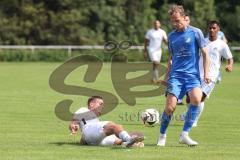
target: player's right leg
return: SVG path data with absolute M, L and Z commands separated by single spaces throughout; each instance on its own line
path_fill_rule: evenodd
M 169 79 L 167 89 L 167 93 L 166 104 L 164 112 L 162 114 L 160 128 L 160 133 L 157 144 L 159 146 L 165 146 L 166 140 L 166 133 L 167 129 L 172 117 L 172 115 L 175 110 L 177 102 L 177 97 L 179 96 L 182 89 L 182 84 L 180 80 L 179 79 L 171 78 L 173 79 Z
M 162 114 L 160 130 L 160 133 L 157 144 L 159 146 L 165 146 L 166 140 L 166 132 L 169 124 L 171 120 L 172 115 L 176 107 L 177 102 L 177 98 L 173 94 L 169 94 L 167 95 L 166 106 L 164 112 Z

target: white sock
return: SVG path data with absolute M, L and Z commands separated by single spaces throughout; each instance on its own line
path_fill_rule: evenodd
M 154 80 L 158 80 L 159 75 L 158 70 L 159 69 L 154 69 L 153 72 L 153 78 Z
M 188 136 L 188 132 L 186 131 L 182 131 L 181 136 Z
M 200 112 L 195 121 L 195 123 L 197 123 L 203 111 L 204 107 L 204 102 L 201 102 L 199 106 L 199 110 Z
M 160 132 L 160 137 L 166 137 L 166 134 L 161 134 Z
M 129 132 L 123 131 L 122 130 L 119 134 L 119 138 L 126 142 L 129 141 L 130 141 L 131 137 L 128 133 Z

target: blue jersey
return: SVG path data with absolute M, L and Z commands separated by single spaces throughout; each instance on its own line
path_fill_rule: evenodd
M 190 26 L 189 26 L 183 31 L 179 31 L 175 30 L 170 33 L 168 37 L 169 37 L 169 43 L 168 45 L 170 53 L 172 57 L 172 63 L 170 71 L 169 78 L 184 78 L 184 79 L 189 77 L 192 78 L 198 78 L 200 77 L 199 68 L 199 58 L 200 56 L 199 49 L 202 48 L 206 47 L 206 43 L 202 32 L 200 29 Z

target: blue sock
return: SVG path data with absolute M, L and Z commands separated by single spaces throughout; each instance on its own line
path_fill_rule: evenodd
M 172 115 L 166 115 L 168 114 L 164 111 L 161 118 L 161 122 L 160 133 L 162 134 L 166 134 L 167 126 L 168 128 L 169 123 L 171 120 Z
M 192 127 L 193 124 L 200 113 L 199 106 L 194 105 L 190 104 L 187 112 L 185 117 L 185 121 L 183 129 L 183 131 L 189 132 Z

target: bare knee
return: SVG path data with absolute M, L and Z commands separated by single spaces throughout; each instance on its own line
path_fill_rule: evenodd
M 202 90 L 199 88 L 194 88 L 193 90 L 188 93 L 190 99 L 190 103 L 194 105 L 199 105 L 201 103 L 202 95 Z
M 190 103 L 194 105 L 198 105 L 202 102 L 201 101 L 202 96 L 194 96 L 190 97 Z
M 123 130 L 122 126 L 113 122 L 109 121 L 104 127 L 104 131 L 106 135 L 117 134 L 118 134 Z

